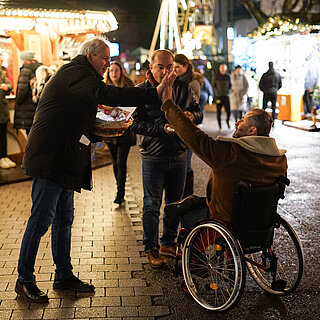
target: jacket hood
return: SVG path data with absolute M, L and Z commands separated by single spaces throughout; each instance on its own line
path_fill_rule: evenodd
M 260 136 L 247 136 L 239 138 L 234 138 L 218 136 L 217 139 L 218 141 L 227 142 L 232 142 L 237 144 L 249 151 L 260 154 L 271 156 L 281 156 L 285 154 L 286 150 L 282 149 L 278 149 L 274 138 L 270 137 Z

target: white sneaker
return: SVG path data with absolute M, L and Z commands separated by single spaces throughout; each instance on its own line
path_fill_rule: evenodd
M 3 158 L 5 159 L 7 164 L 10 165 L 10 168 L 16 167 L 16 163 L 11 160 L 10 158 L 6 157 L 7 158 Z
M 6 162 L 5 158 L 1 158 L 0 161 L 0 168 L 5 169 L 11 168 L 10 167 L 10 165 Z
M 8 158 L 6 156 L 5 158 L 1 158 L 0 161 L 0 167 L 4 169 L 6 169 L 16 167 L 16 163 L 15 163 Z

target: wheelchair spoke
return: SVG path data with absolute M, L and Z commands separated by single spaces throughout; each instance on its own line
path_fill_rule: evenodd
M 297 287 L 302 277 L 304 261 L 303 260 L 303 253 L 300 241 L 290 224 L 280 217 L 279 227 L 275 228 L 273 244 L 266 254 L 267 267 L 259 268 L 259 264 L 262 260 L 261 253 L 257 253 L 249 254 L 248 257 L 254 262 L 247 261 L 247 267 L 252 277 L 261 288 L 270 293 L 277 295 L 285 295 L 294 291 Z M 275 259 L 276 263 L 271 262 Z M 272 278 L 274 274 L 276 278 Z
M 242 294 L 245 278 L 244 260 L 242 255 L 239 255 L 235 248 L 237 244 L 236 240 L 228 233 L 224 235 L 220 231 L 220 227 L 216 228 L 209 225 L 201 225 L 187 237 L 182 256 L 184 278 L 188 289 L 197 302 L 206 308 L 219 311 L 228 309 L 236 303 Z M 240 262 L 240 269 L 237 267 Z

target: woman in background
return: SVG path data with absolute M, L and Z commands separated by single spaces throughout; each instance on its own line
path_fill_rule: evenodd
M 194 72 L 192 64 L 186 56 L 182 54 L 176 54 L 174 58 L 174 69 L 178 77 L 178 79 L 186 83 L 187 83 L 196 102 L 199 103 L 200 95 L 200 89 L 203 83 L 203 76 L 199 73 Z M 187 149 L 187 173 L 184 193 L 183 198 L 193 194 L 194 178 L 194 173 L 192 169 L 191 163 L 192 151 L 189 149 Z
M 117 194 L 114 203 L 121 204 L 124 200 L 127 169 L 127 160 L 128 156 L 131 146 L 136 145 L 136 135 L 132 132 L 130 126 L 124 133 L 121 137 L 108 138 L 106 141 L 111 155 L 113 166 L 114 175 L 117 183 Z M 126 74 L 121 64 L 117 61 L 113 61 L 107 71 L 105 75 L 105 83 L 111 85 L 121 87 L 134 86 L 134 84 L 131 80 Z

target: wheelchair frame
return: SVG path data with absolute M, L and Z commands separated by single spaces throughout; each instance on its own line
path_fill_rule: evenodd
M 272 241 L 267 245 L 244 249 L 232 230 L 221 221 L 214 219 L 206 219 L 200 222 L 186 235 L 187 231 L 183 228 L 180 232 L 177 243 L 177 249 L 176 268 L 178 264 L 178 260 L 182 258 L 182 269 L 184 280 L 182 287 L 184 291 L 190 293 L 196 302 L 206 309 L 213 311 L 225 311 L 235 306 L 240 299 L 244 291 L 246 280 L 246 269 L 259 287 L 271 295 L 283 296 L 292 293 L 298 286 L 302 278 L 304 266 L 304 255 L 300 239 L 290 223 L 276 213 L 275 222 L 273 230 L 274 235 Z

